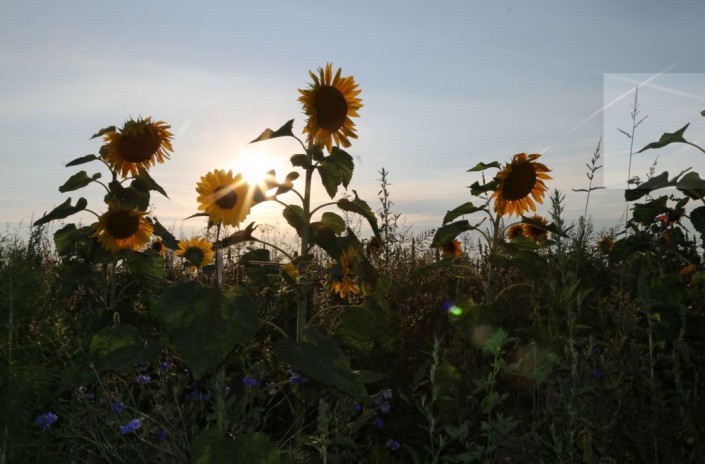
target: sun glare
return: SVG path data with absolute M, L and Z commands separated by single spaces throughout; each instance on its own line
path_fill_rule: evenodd
M 267 152 L 260 150 L 249 150 L 238 153 L 232 165 L 233 173 L 241 173 L 245 181 L 252 185 L 261 184 L 269 171 L 273 169 L 279 171 L 277 164 L 274 160 Z

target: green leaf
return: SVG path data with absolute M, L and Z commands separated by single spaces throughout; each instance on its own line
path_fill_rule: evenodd
M 682 177 L 676 184 L 676 188 L 693 199 L 703 199 L 705 196 L 705 180 L 701 179 L 697 172 L 689 172 Z
M 567 234 L 559 228 L 555 223 L 545 224 L 541 222 L 530 217 L 522 216 L 522 220 L 521 223 L 529 225 L 539 229 L 544 230 L 551 233 L 551 234 L 560 236 L 566 238 L 568 238 Z
M 668 172 L 666 170 L 660 174 L 651 178 L 646 182 L 638 186 L 634 189 L 629 190 L 625 190 L 625 201 L 634 201 L 648 194 L 654 190 L 675 185 L 675 182 L 668 180 Z
M 166 290 L 153 307 L 155 315 L 166 332 L 172 337 L 175 344 L 197 380 L 209 371 L 217 367 L 236 346 L 254 336 L 259 326 L 256 303 L 240 286 L 228 289 L 203 287 L 199 282 L 190 281 L 176 284 Z
M 293 136 L 292 128 L 294 120 L 292 119 L 285 123 L 285 124 L 275 131 L 268 128 L 263 131 L 258 137 L 249 143 L 253 143 L 279 137 L 286 136 Z
M 310 159 L 306 154 L 296 154 L 290 157 L 290 161 L 293 167 L 297 167 L 308 168 L 312 166 Z
M 165 246 L 170 249 L 174 250 L 178 249 L 178 240 L 155 218 L 157 217 L 151 218 L 147 217 L 147 221 L 153 225 L 153 234 L 161 238 Z
M 65 165 L 68 167 L 84 164 L 94 160 L 99 160 L 100 158 L 92 154 L 90 154 L 75 159 Z
M 349 362 L 333 339 L 323 335 L 314 328 L 306 328 L 304 332 L 304 339 L 299 343 L 288 337 L 281 339 L 275 344 L 274 351 L 278 358 L 287 363 L 293 368 L 301 372 L 302 377 L 317 381 L 326 385 L 333 386 L 345 392 L 366 404 L 370 401 L 365 387 L 360 377 L 351 372 Z
M 655 149 L 664 147 L 672 143 L 683 143 L 687 141 L 683 137 L 684 132 L 689 127 L 689 123 L 674 133 L 663 133 L 659 140 L 659 141 L 650 143 L 636 153 L 640 153 L 646 150 L 651 149 Z
M 92 337 L 89 349 L 89 355 L 96 357 L 103 356 L 118 348 L 139 343 L 138 331 L 135 327 L 128 325 L 120 325 L 116 327 L 107 327 L 103 329 L 98 333 Z
M 668 197 L 663 196 L 643 204 L 634 204 L 632 216 L 634 220 L 642 224 L 649 225 L 653 222 L 655 217 L 667 210 L 667 203 Z
M 474 196 L 478 196 L 482 194 L 490 191 L 494 191 L 499 185 L 499 181 L 495 179 L 482 185 L 477 181 L 472 184 L 467 188 L 471 188 L 471 194 Z
M 338 187 L 342 184 L 346 189 L 352 177 L 354 166 L 352 156 L 337 147 L 333 147 L 331 155 L 322 159 L 318 168 L 324 187 L 331 198 L 335 197 Z
M 443 224 L 446 224 L 463 215 L 470 214 L 484 209 L 484 207 L 475 207 L 471 202 L 467 202 L 452 210 L 447 212 L 443 219 Z
M 283 215 L 288 224 L 296 230 L 298 234 L 300 234 L 304 224 L 303 209 L 297 205 L 290 204 L 285 207 L 282 212 Z
M 337 234 L 341 233 L 346 230 L 346 225 L 344 219 L 335 213 L 331 212 L 324 212 L 320 222 L 331 229 Z
M 71 206 L 71 198 L 68 198 L 65 202 L 55 208 L 50 212 L 41 217 L 41 218 L 34 222 L 34 226 L 39 226 L 47 223 L 53 220 L 65 218 L 76 213 L 84 210 L 87 205 L 87 201 L 84 197 L 78 199 L 75 206 Z
M 461 220 L 449 224 L 445 224 L 437 230 L 431 244 L 431 248 L 437 248 L 449 243 L 462 233 L 476 228 L 476 226 L 472 226 L 467 220 Z
M 147 170 L 142 169 L 137 177 L 131 182 L 131 186 L 136 189 L 143 192 L 156 191 L 160 193 L 165 197 L 168 198 L 168 196 L 165 191 L 149 174 Z
M 478 163 L 477 165 L 470 169 L 465 172 L 476 172 L 485 170 L 491 168 L 500 168 L 501 166 L 499 162 L 495 161 L 491 162 L 491 163 L 487 164 L 483 162 Z
M 59 187 L 59 192 L 64 193 L 69 191 L 73 191 L 85 187 L 93 181 L 101 177 L 101 173 L 95 173 L 93 176 L 89 177 L 85 171 L 80 171 L 69 178 L 63 185 Z
M 233 440 L 217 430 L 204 430 L 190 444 L 191 453 L 194 464 L 216 464 L 249 463 L 275 464 L 280 463 L 280 448 L 273 443 L 268 435 L 262 432 L 256 432 L 243 436 L 237 440 Z
M 126 208 L 135 208 L 141 211 L 145 211 L 149 208 L 150 196 L 149 191 L 141 190 L 131 186 L 125 188 L 119 181 L 113 181 L 108 186 L 110 191 L 105 195 L 104 199 L 106 203 L 112 203 L 119 207 Z
M 699 206 L 691 211 L 690 216 L 690 220 L 693 226 L 701 235 L 705 236 L 705 206 Z
M 381 241 L 381 238 L 376 216 L 372 211 L 368 204 L 363 200 L 359 198 L 357 192 L 353 189 L 354 199 L 352 202 L 346 198 L 342 198 L 337 202 L 337 206 L 342 210 L 356 213 L 364 217 L 370 225 L 376 237 Z
M 252 233 L 256 227 L 254 221 L 245 227 L 245 229 L 236 232 L 225 238 L 221 242 L 221 246 L 226 247 L 252 240 L 253 238 Z
M 100 130 L 91 137 L 91 139 L 93 139 L 101 136 L 107 133 L 115 132 L 116 130 L 116 126 L 110 126 Z
M 360 306 L 347 306 L 340 313 L 341 328 L 335 336 L 348 346 L 363 353 L 371 353 L 374 349 L 379 348 L 388 351 L 392 351 L 395 333 L 391 324 L 391 315 L 372 298 L 368 296 Z

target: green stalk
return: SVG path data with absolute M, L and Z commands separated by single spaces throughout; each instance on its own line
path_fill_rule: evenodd
M 303 259 L 308 253 L 309 245 L 310 214 L 311 192 L 311 186 L 314 168 L 311 166 L 306 169 L 304 198 L 303 199 L 303 221 L 301 233 L 301 244 L 300 255 Z M 298 342 L 302 341 L 304 328 L 306 327 L 308 316 L 308 300 L 310 288 L 306 272 L 303 272 L 299 283 L 297 303 L 297 317 L 296 340 Z

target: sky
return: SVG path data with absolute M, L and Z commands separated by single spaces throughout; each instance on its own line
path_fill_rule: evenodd
M 347 151 L 356 159 L 351 187 L 377 211 L 380 169 L 387 169 L 392 203 L 402 222 L 417 232 L 439 227 L 445 212 L 474 199 L 467 188 L 479 176 L 466 171 L 479 162 L 508 162 L 515 153 L 540 153 L 553 178 L 546 185 L 566 195 L 566 218 L 574 222 L 585 209 L 585 195 L 570 189 L 587 187 L 586 165 L 602 140 L 604 167 L 594 181 L 607 188 L 592 192 L 588 212 L 599 229 L 623 222 L 630 141 L 619 129 L 631 133 L 635 90 L 638 86 L 638 121 L 633 143 L 635 150 L 691 122 L 685 138 L 697 143 L 705 140 L 705 50 L 702 46 L 702 20 L 705 16 L 705 2 L 648 0 L 542 1 L 275 1 L 171 1 L 0 0 L 0 210 L 0 224 L 18 231 L 68 198 L 87 197 L 90 208 L 99 213 L 105 208 L 99 184 L 64 195 L 57 188 L 78 170 L 107 173 L 98 163 L 66 168 L 70 160 L 100 150 L 101 139 L 89 139 L 98 129 L 142 116 L 168 122 L 174 135 L 172 159 L 150 170 L 152 175 L 166 190 L 170 198 L 153 197 L 152 214 L 175 231 L 203 227 L 202 219 L 184 219 L 197 211 L 195 187 L 201 176 L 215 169 L 274 168 L 282 176 L 291 170 L 287 159 L 301 149 L 291 138 L 248 144 L 267 127 L 275 129 L 292 118 L 298 135 L 306 122 L 297 96 L 310 82 L 309 72 L 330 62 L 359 83 L 363 107 L 355 121 L 358 137 Z M 631 174 L 643 178 L 656 160 L 656 171 L 705 170 L 705 158 L 683 144 L 633 156 Z M 285 226 L 280 206 L 264 203 L 254 208 L 250 220 L 276 228 Z M 95 219 L 87 213 L 68 219 L 90 224 Z M 322 189 L 317 189 L 314 204 L 329 201 Z M 547 201 L 537 212 L 547 214 Z

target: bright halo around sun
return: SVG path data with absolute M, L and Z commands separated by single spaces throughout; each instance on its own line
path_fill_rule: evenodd
M 273 157 L 264 150 L 251 147 L 250 147 L 236 155 L 231 167 L 234 173 L 241 173 L 244 180 L 251 185 L 262 185 L 264 180 L 267 176 L 268 172 L 274 169 L 279 174 L 279 163 L 275 161 Z

